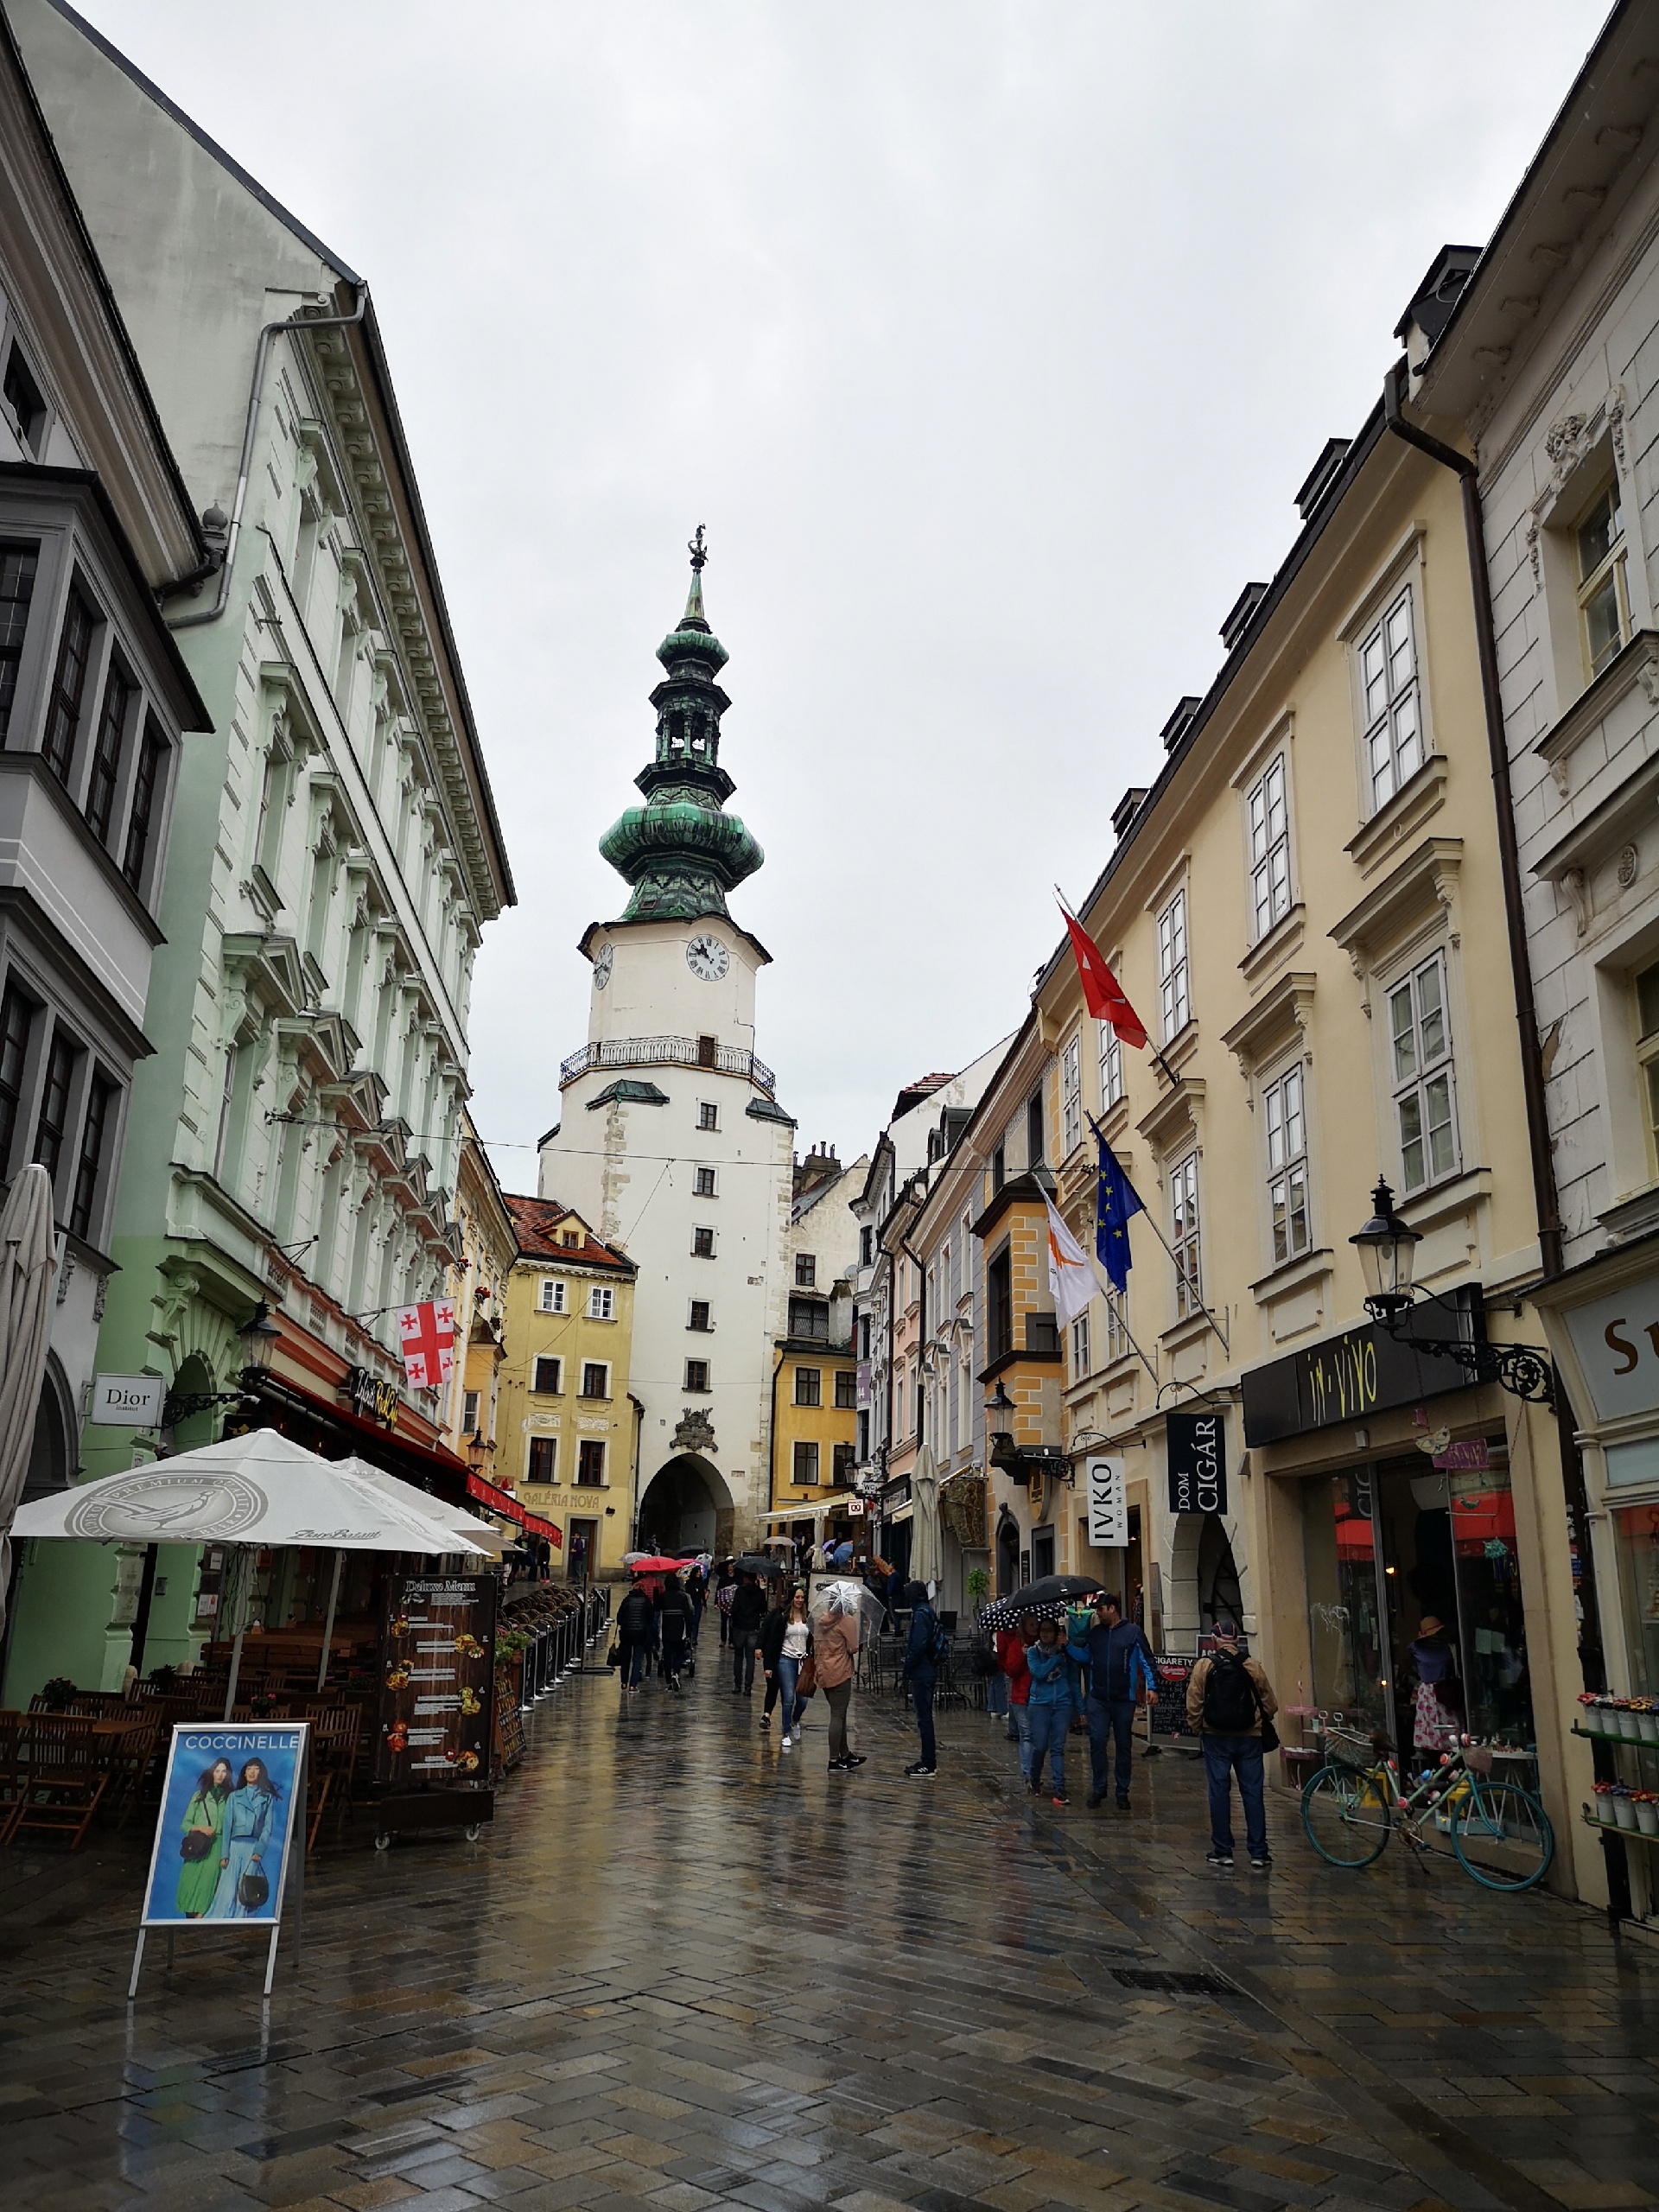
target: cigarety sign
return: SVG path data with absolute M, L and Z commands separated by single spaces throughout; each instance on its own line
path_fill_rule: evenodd
M 1091 1459 L 1087 1464 L 1087 1484 L 1089 1539 L 1091 1547 L 1127 1548 L 1129 1539 L 1126 1486 L 1126 1462 L 1121 1458 Z
M 90 1419 L 93 1424 L 149 1428 L 160 1426 L 167 1387 L 160 1376 L 99 1374 L 95 1379 Z

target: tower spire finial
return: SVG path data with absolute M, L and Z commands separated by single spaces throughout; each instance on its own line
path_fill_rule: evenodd
M 686 607 L 682 620 L 706 627 L 706 620 L 702 592 L 702 572 L 708 558 L 704 526 L 699 522 L 693 539 L 688 542 L 692 574 Z
M 693 539 L 687 543 L 693 570 L 700 573 L 705 564 L 708 556 L 704 525 L 699 522 Z

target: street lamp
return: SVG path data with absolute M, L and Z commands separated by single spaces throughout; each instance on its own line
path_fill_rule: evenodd
M 1446 1304 L 1441 1294 L 1422 1290 L 1414 1283 L 1414 1253 L 1420 1236 L 1394 1212 L 1393 1194 L 1386 1181 L 1379 1179 L 1372 1195 L 1373 1216 L 1350 1241 L 1357 1248 L 1367 1287 L 1365 1305 L 1368 1314 L 1389 1337 L 1429 1356 L 1448 1359 L 1459 1365 L 1472 1382 L 1495 1381 L 1510 1395 L 1553 1407 L 1555 1402 L 1554 1368 L 1547 1355 L 1534 1346 L 1478 1340 L 1465 1336 L 1430 1337 L 1407 1326 L 1406 1316 L 1419 1296 L 1434 1304 Z
M 276 1347 L 281 1339 L 281 1328 L 271 1320 L 268 1303 L 262 1298 L 257 1301 L 250 1318 L 240 1332 L 244 1341 L 243 1379 L 253 1378 L 252 1387 L 257 1387 L 257 1381 L 270 1372 Z
M 234 1390 L 213 1392 L 168 1393 L 162 1409 L 161 1425 L 166 1428 L 219 1405 L 238 1405 L 257 1399 L 260 1385 L 270 1370 L 275 1349 L 282 1336 L 280 1326 L 271 1320 L 268 1302 L 263 1298 L 257 1302 L 250 1316 L 238 1332 L 243 1342 L 243 1363 L 240 1372 L 240 1386 Z
M 990 1465 L 1017 1472 L 1019 1465 L 1019 1456 L 1009 1420 L 1018 1410 L 999 1376 L 994 1394 L 986 1401 L 985 1409 L 988 1434 L 988 1458 Z

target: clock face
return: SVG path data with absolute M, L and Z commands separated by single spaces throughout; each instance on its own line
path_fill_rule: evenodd
M 593 969 L 593 981 L 595 989 L 602 990 L 607 987 L 611 976 L 613 961 L 613 945 L 608 942 L 602 945 L 594 957 Z
M 685 956 L 688 966 L 693 974 L 702 980 L 713 982 L 721 980 L 728 971 L 730 962 L 729 951 L 719 939 L 709 934 L 700 934 L 687 944 Z

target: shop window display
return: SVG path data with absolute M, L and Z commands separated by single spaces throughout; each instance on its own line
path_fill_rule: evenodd
M 1630 1694 L 1637 1697 L 1659 1695 L 1659 1503 L 1616 1508 L 1612 1516 L 1618 1557 L 1619 1578 L 1626 1624 L 1626 1641 L 1631 1664 Z

